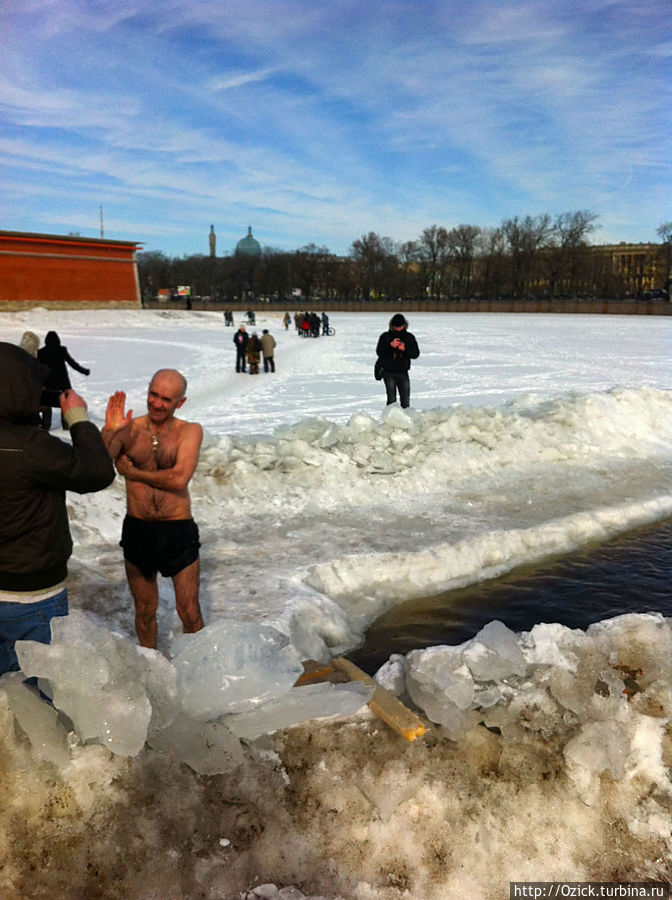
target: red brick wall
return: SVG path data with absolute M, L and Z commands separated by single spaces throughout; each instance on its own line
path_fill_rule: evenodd
M 34 235 L 0 232 L 0 303 L 16 305 L 23 303 L 70 304 L 74 306 L 81 303 L 140 305 L 135 258 L 138 245 L 134 243 L 42 235 Z

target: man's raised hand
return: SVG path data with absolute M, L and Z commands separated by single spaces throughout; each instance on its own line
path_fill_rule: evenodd
M 118 431 L 130 423 L 132 419 L 132 409 L 125 413 L 124 409 L 126 401 L 126 394 L 121 391 L 116 391 L 109 399 L 106 411 L 105 428 L 113 432 Z

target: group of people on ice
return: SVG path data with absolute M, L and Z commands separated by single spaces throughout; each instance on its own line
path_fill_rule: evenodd
M 258 374 L 260 362 L 263 355 L 264 372 L 275 372 L 274 349 L 276 345 L 276 341 L 267 329 L 263 329 L 261 339 L 255 330 L 250 336 L 242 324 L 234 335 L 233 340 L 236 347 L 236 372 L 245 372 L 249 370 L 249 374 Z
M 294 316 L 294 320 L 296 331 L 304 337 L 317 337 L 329 334 L 329 316 L 324 311 L 320 316 L 316 313 L 307 311 L 303 313 L 296 312 Z
M 233 312 L 230 308 L 224 311 L 224 318 L 226 326 L 234 326 L 234 317 Z M 244 316 L 247 318 L 248 325 L 254 326 L 256 323 L 256 316 L 254 310 L 248 309 Z

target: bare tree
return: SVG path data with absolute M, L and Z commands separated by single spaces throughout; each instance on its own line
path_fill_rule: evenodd
M 418 277 L 419 249 L 417 242 L 413 241 L 407 241 L 399 245 L 398 254 L 400 269 L 400 286 L 399 295 L 404 298 L 411 297 L 418 297 L 421 293 L 421 288 Z
M 293 255 L 292 268 L 292 273 L 301 288 L 303 296 L 308 299 L 312 296 L 316 286 L 321 285 L 323 281 L 326 260 L 331 256 L 328 248 L 311 243 L 296 251 Z
M 172 270 L 172 260 L 160 251 L 142 251 L 137 254 L 138 272 L 141 294 L 144 301 L 156 299 L 159 289 L 174 289 Z
M 390 238 L 385 236 L 380 236 L 372 231 L 353 242 L 351 250 L 351 255 L 358 267 L 361 279 L 362 295 L 368 300 L 372 295 L 381 296 L 385 293 L 385 288 L 391 265 L 397 266 L 394 241 Z
M 345 300 L 353 299 L 357 296 L 359 286 L 358 275 L 359 275 L 357 263 L 351 257 L 341 258 L 336 257 L 332 269 L 332 276 L 333 290 L 337 298 Z
M 481 231 L 477 226 L 462 224 L 451 230 L 448 235 L 448 241 L 451 248 L 458 289 L 461 296 L 468 296 L 470 292 L 474 260 L 478 241 Z M 451 284 L 450 294 L 453 293 Z
M 523 297 L 531 284 L 534 266 L 538 252 L 548 242 L 551 232 L 551 217 L 547 213 L 535 217 L 527 216 L 523 219 L 516 218 L 503 220 L 501 228 L 510 257 L 512 294 L 517 297 Z
M 481 292 L 487 297 L 499 298 L 503 291 L 503 287 L 506 282 L 508 267 L 505 255 L 505 240 L 501 228 L 482 230 L 480 237 L 480 253 L 482 261 Z
M 262 264 L 258 282 L 261 294 L 276 295 L 279 302 L 291 297 L 291 279 L 292 271 L 291 267 L 292 255 L 269 247 L 264 247 L 262 253 Z
M 596 229 L 595 220 L 599 217 L 587 211 L 577 211 L 558 214 L 550 231 L 547 251 L 543 258 L 548 272 L 549 292 L 551 297 L 555 297 L 559 286 L 564 279 L 571 293 L 577 293 L 577 267 L 581 253 L 588 244 L 587 237 Z
M 421 265 L 425 292 L 432 299 L 439 298 L 441 294 L 446 265 L 450 257 L 450 249 L 447 230 L 443 227 L 435 224 L 424 229 L 417 243 L 418 255 Z

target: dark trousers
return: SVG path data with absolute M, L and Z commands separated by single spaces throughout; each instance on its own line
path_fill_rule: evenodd
M 273 357 L 268 357 L 264 356 L 263 362 L 264 366 L 264 372 L 269 372 L 269 367 L 271 372 L 275 372 L 275 366 Z
M 41 423 L 41 428 L 48 431 L 50 430 L 52 423 L 52 408 L 48 406 L 44 407 L 41 407 L 40 415 Z M 62 413 L 59 409 L 61 424 L 61 428 L 64 430 L 68 430 Z
M 246 372 L 246 356 L 244 352 L 240 353 L 239 351 L 236 358 L 236 372 Z
M 399 394 L 399 401 L 402 408 L 407 408 L 410 403 L 410 380 L 408 372 L 390 372 L 384 371 L 383 376 L 387 394 L 387 405 L 395 403 L 397 398 L 397 390 Z

